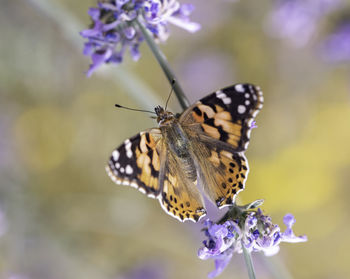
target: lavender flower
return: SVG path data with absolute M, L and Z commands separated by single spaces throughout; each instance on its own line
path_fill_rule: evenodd
M 321 48 L 322 50 L 322 54 L 326 61 L 335 63 L 350 62 L 350 20 L 337 27 L 333 33 L 327 37 L 323 43 Z
M 88 40 L 85 44 L 83 54 L 91 56 L 92 62 L 86 76 L 89 76 L 100 66 L 105 63 L 113 63 L 118 64 L 122 62 L 125 51 L 128 49 L 134 61 L 136 61 L 140 58 L 139 45 L 144 39 L 142 33 L 132 22 L 138 20 L 148 29 L 156 40 L 162 42 L 166 40 L 169 36 L 168 23 L 176 25 L 190 32 L 195 32 L 200 29 L 200 25 L 189 20 L 189 15 L 193 12 L 194 6 L 187 4 L 181 4 L 175 0 L 99 0 L 98 7 L 90 8 L 88 13 L 93 21 L 92 28 L 81 31 L 80 35 Z
M 267 19 L 267 31 L 271 36 L 279 38 L 286 39 L 295 47 L 301 47 L 307 44 L 310 39 L 316 32 L 318 24 L 322 17 L 323 17 L 341 6 L 342 0 L 278 0 L 274 9 Z
M 270 217 L 264 215 L 260 209 L 254 211 L 246 211 L 246 214 L 241 214 L 244 218 L 232 220 L 228 220 L 222 224 L 216 224 L 209 220 L 205 221 L 205 233 L 209 240 L 203 242 L 204 246 L 199 249 L 198 253 L 198 257 L 203 260 L 211 258 L 215 259 L 215 270 L 208 274 L 208 278 L 213 278 L 219 275 L 225 269 L 234 253 L 243 253 L 242 244 L 246 248 L 248 252 L 257 252 L 262 251 L 267 257 L 278 253 L 280 242 L 289 242 L 294 243 L 307 241 L 307 236 L 295 236 L 293 232 L 292 227 L 295 222 L 295 218 L 290 214 L 285 215 L 283 222 L 287 227 L 286 232 L 281 232 L 280 227 L 272 222 Z

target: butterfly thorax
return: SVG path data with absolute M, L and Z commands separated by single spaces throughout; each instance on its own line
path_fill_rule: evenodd
M 187 174 L 188 178 L 194 181 L 196 178 L 196 171 L 194 163 L 191 154 L 191 142 L 188 137 L 188 136 L 181 125 L 177 117 L 171 112 L 165 110 L 160 106 L 158 106 L 154 109 L 158 116 L 157 118 L 158 124 L 161 131 L 164 139 L 169 151 L 172 153 L 183 167 Z

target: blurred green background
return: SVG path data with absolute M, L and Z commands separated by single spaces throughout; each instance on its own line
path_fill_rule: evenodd
M 77 33 L 91 22 L 86 11 L 95 1 L 39 0 L 2 0 L 0 12 L 0 223 L 0 278 L 53 279 L 131 278 L 133 271 L 143 268 L 157 273 L 153 278 L 206 278 L 206 274 L 214 268 L 213 261 L 200 261 L 196 254 L 204 237 L 200 224 L 181 223 L 164 213 L 157 201 L 147 198 L 134 189 L 115 185 L 105 173 L 104 166 L 112 150 L 125 139 L 157 124 L 145 114 L 114 109 L 115 103 L 146 109 L 165 103 L 170 87 L 146 45 L 141 46 L 142 58 L 136 63 L 129 58 L 120 66 L 103 67 L 89 79 L 84 75 L 90 60 L 81 54 L 84 40 Z M 285 213 L 293 213 L 297 219 L 295 234 L 306 234 L 310 241 L 299 244 L 282 244 L 279 255 L 266 259 L 259 255 L 253 256 L 258 278 L 273 278 L 271 267 L 284 270 L 284 278 L 350 278 L 349 262 L 350 234 L 349 216 L 350 142 L 350 78 L 348 66 L 336 67 L 324 63 L 314 50 L 323 34 L 323 28 L 302 48 L 292 47 L 284 41 L 269 37 L 264 30 L 264 23 L 273 5 L 272 1 L 198 1 L 192 1 L 197 7 L 191 19 L 202 24 L 202 30 L 193 35 L 171 25 L 172 35 L 161 47 L 192 102 L 222 87 L 239 82 L 249 82 L 259 85 L 264 90 L 265 104 L 257 119 L 258 129 L 254 129 L 247 155 L 251 169 L 245 191 L 239 195 L 239 202 L 245 203 L 262 198 L 266 200 L 263 208 L 283 229 L 282 218 Z M 220 278 L 247 278 L 242 256 L 237 254 Z M 322 19 L 322 27 L 330 26 L 335 16 Z M 170 106 L 175 113 L 181 111 L 174 97 Z

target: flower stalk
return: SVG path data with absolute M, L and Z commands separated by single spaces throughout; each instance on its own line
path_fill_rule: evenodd
M 138 18 L 134 20 L 133 24 L 138 26 L 137 27 L 139 28 L 143 35 L 149 47 L 157 60 L 173 89 L 182 108 L 182 109 L 186 109 L 190 104 L 189 100 L 188 100 L 183 91 L 179 83 L 169 65 L 165 56 L 158 47 L 153 39 L 147 30 L 142 23 L 141 24 Z
M 249 279 L 256 279 L 255 272 L 252 260 L 251 253 L 246 249 L 244 244 L 242 240 L 242 247 L 244 258 L 248 273 Z

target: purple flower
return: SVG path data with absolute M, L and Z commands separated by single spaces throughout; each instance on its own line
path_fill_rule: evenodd
M 295 236 L 293 231 L 292 228 L 292 227 L 296 221 L 293 215 L 292 214 L 288 214 L 284 216 L 283 221 L 287 228 L 285 232 L 282 234 L 282 238 L 284 242 L 296 243 L 297 242 L 303 242 L 307 241 L 307 237 L 305 235 L 303 236 L 298 236 L 300 237 Z
M 338 26 L 334 32 L 326 38 L 321 47 L 322 55 L 326 61 L 335 63 L 350 62 L 350 21 L 348 21 Z
M 203 242 L 204 246 L 198 250 L 198 257 L 203 260 L 214 258 L 215 262 L 215 270 L 207 275 L 209 278 L 213 278 L 219 275 L 225 268 L 229 262 L 233 254 L 233 245 L 240 235 L 241 231 L 237 224 L 232 221 L 227 221 L 223 224 L 216 224 L 208 220 L 205 223 L 207 227 L 205 230 L 208 240 Z
M 267 31 L 271 36 L 279 38 L 285 39 L 295 47 L 301 47 L 307 44 L 310 39 L 316 32 L 318 23 L 323 17 L 341 6 L 342 0 L 279 0 L 271 13 L 267 19 L 266 25 Z
M 185 4 L 181 4 L 176 0 L 98 0 L 98 7 L 90 8 L 88 13 L 93 21 L 92 27 L 88 29 L 81 31 L 80 35 L 88 40 L 85 44 L 83 54 L 91 56 L 92 62 L 86 76 L 89 76 L 100 66 L 105 63 L 113 63 L 118 64 L 122 62 L 125 51 L 128 50 L 135 62 L 140 58 L 139 45 L 144 39 L 141 31 L 133 25 L 133 21 L 137 18 L 151 33 L 156 40 L 163 42 L 169 37 L 168 22 L 176 25 L 190 32 L 195 32 L 200 29 L 200 25 L 189 20 L 189 16 L 195 8 L 191 5 Z
M 212 278 L 218 276 L 225 268 L 235 252 L 239 254 L 243 252 L 242 245 L 246 248 L 248 252 L 255 252 L 262 251 L 267 257 L 278 253 L 280 242 L 290 242 L 294 243 L 307 241 L 306 236 L 295 236 L 291 228 L 295 222 L 293 215 L 287 214 L 284 218 L 284 222 L 287 227 L 286 231 L 282 233 L 278 225 L 274 224 L 269 216 L 265 216 L 260 209 L 253 211 L 246 211 L 246 214 L 242 214 L 237 220 L 229 220 L 222 224 L 216 224 L 209 220 L 205 221 L 205 234 L 209 238 L 202 243 L 205 245 L 198 250 L 198 257 L 203 260 L 211 258 L 215 260 L 215 270 L 208 274 L 208 278 Z

